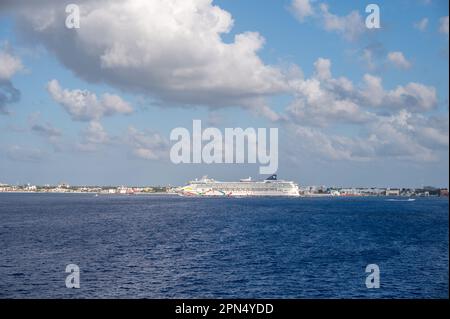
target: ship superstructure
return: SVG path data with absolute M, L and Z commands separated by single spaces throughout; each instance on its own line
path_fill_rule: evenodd
M 297 184 L 291 181 L 278 180 L 275 174 L 262 181 L 254 181 L 250 178 L 242 179 L 238 182 L 225 182 L 217 181 L 206 176 L 198 180 L 191 181 L 185 186 L 178 189 L 178 193 L 183 196 L 232 196 L 236 197 L 247 196 L 299 196 L 299 189 Z

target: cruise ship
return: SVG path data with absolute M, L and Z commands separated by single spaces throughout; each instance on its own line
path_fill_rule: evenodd
M 178 189 L 177 193 L 182 196 L 226 196 L 230 197 L 253 196 L 299 196 L 299 190 L 298 185 L 291 181 L 278 180 L 275 174 L 262 181 L 253 181 L 250 177 L 246 179 L 242 179 L 238 182 L 223 182 L 212 179 L 205 176 L 199 180 L 190 181 L 187 185 Z

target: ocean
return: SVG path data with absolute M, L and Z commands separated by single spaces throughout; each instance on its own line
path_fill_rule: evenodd
M 418 198 L 414 201 L 391 201 L 383 197 L 326 198 L 188 198 L 166 195 L 101 195 L 96 197 L 92 194 L 24 194 L 0 193 L 0 298 L 448 298 L 449 228 L 449 198 Z M 65 280 L 68 275 L 65 271 L 67 264 L 77 264 L 80 270 L 80 289 L 66 288 Z M 379 268 L 380 288 L 366 288 L 367 264 L 376 264 Z

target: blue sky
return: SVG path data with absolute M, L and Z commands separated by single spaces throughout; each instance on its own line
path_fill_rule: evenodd
M 191 128 L 193 119 L 201 119 L 205 127 L 279 127 L 279 176 L 306 185 L 375 186 L 448 186 L 448 1 L 402 0 L 373 2 L 380 6 L 381 29 L 369 30 L 364 26 L 366 1 L 255 1 L 141 1 L 106 2 L 82 0 L 78 2 L 81 9 L 81 28 L 76 30 L 63 27 L 66 16 L 64 5 L 58 1 L 6 2 L 0 8 L 0 183 L 48 183 L 133 185 L 180 184 L 205 174 L 223 180 L 232 180 L 247 176 L 258 178 L 258 164 L 173 164 L 168 157 L 170 147 L 169 134 L 174 127 Z M 86 99 L 76 90 L 87 90 L 93 99 Z M 112 104 L 101 98 L 105 94 L 115 97 Z M 20 98 L 10 98 L 10 91 L 20 92 Z

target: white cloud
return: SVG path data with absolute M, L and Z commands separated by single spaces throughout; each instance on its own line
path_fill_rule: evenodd
M 434 117 L 428 118 L 418 117 L 414 124 L 415 134 L 418 140 L 421 144 L 431 148 L 441 149 L 448 153 L 449 143 L 449 120 L 448 116 L 446 117 Z
M 437 99 L 436 92 L 435 88 L 412 82 L 407 84 L 406 86 L 397 86 L 396 89 L 386 92 L 385 97 L 385 106 L 392 106 L 400 108 L 405 108 L 411 111 L 428 111 L 434 108 L 437 104 Z
M 347 16 L 340 16 L 333 14 L 329 11 L 329 7 L 325 4 L 321 4 L 320 7 L 325 31 L 332 31 L 336 32 L 342 36 L 346 39 L 350 41 L 356 40 L 365 32 L 366 28 L 363 20 L 359 12 L 355 11 L 350 12 Z
M 325 127 L 339 123 L 358 125 L 371 122 L 377 117 L 377 112 L 394 113 L 402 109 L 415 113 L 426 112 L 434 109 L 437 104 L 436 88 L 412 82 L 402 86 L 400 85 L 390 90 L 384 89 L 381 78 L 369 74 L 365 75 L 362 83 L 356 86 L 346 77 L 333 77 L 331 70 L 331 60 L 320 58 L 314 63 L 315 71 L 311 78 L 296 79 L 291 81 L 291 88 L 294 95 L 294 100 L 287 108 L 285 114 L 280 114 L 276 119 L 266 116 L 270 120 L 277 120 L 292 121 L 303 125 L 317 127 Z
M 376 122 L 372 125 L 371 130 L 377 137 L 379 141 L 376 146 L 378 156 L 390 156 L 402 159 L 407 159 L 419 161 L 434 161 L 438 159 L 436 151 L 442 146 L 443 135 L 448 137 L 448 131 L 442 130 L 433 130 L 432 125 L 429 119 L 424 118 L 423 116 L 411 113 L 405 110 L 401 110 L 397 113 L 386 117 L 380 116 Z M 441 144 L 436 149 L 435 143 Z M 429 133 L 430 129 L 433 131 L 434 135 Z
M 364 84 L 357 94 L 361 98 L 361 102 L 374 107 L 381 107 L 392 110 L 399 109 L 405 109 L 411 112 L 424 112 L 429 111 L 436 107 L 437 103 L 437 99 L 436 88 L 419 83 L 411 82 L 403 86 L 399 85 L 394 89 L 385 91 L 383 87 L 381 78 L 367 74 L 364 77 Z
M 100 122 L 94 120 L 89 123 L 86 128 L 82 130 L 80 134 L 81 136 L 81 141 L 74 143 L 74 148 L 79 151 L 86 152 L 93 152 L 98 150 L 99 146 L 105 145 L 113 143 L 113 139 L 109 136 Z
M 403 53 L 399 51 L 394 51 L 396 52 L 389 52 L 388 55 L 388 61 L 398 68 L 403 69 L 408 69 L 411 67 L 411 63 L 404 57 Z
M 367 161 L 390 158 L 404 161 L 427 162 L 433 162 L 439 160 L 439 152 L 448 152 L 448 121 L 436 129 L 431 121 L 402 110 L 390 116 L 377 116 L 371 123 L 364 126 L 365 130 L 364 135 L 351 137 L 337 134 L 331 134 L 319 129 L 296 124 L 288 124 L 288 129 L 296 138 L 293 147 L 300 152 L 305 152 L 326 160 Z
M 23 70 L 23 66 L 21 61 L 20 58 L 9 53 L 4 49 L 0 49 L 0 81 L 3 80 L 10 80 L 12 76 L 18 72 L 18 71 Z
M 31 4 L 19 6 L 17 10 L 21 27 L 25 34 L 42 43 L 61 60 L 63 64 L 88 81 L 97 82 L 101 81 L 129 91 L 143 93 L 160 99 L 171 104 L 183 104 L 215 106 L 248 106 L 252 99 L 284 91 L 286 87 L 286 81 L 282 71 L 277 68 L 264 64 L 257 54 L 264 44 L 264 40 L 257 32 L 246 32 L 235 35 L 234 40 L 230 42 L 224 42 L 221 36 L 231 30 L 233 23 L 231 15 L 226 11 L 212 4 L 212 0 L 161 0 L 89 1 L 85 0 L 80 2 L 81 12 L 81 29 L 72 30 L 61 27 L 62 22 L 58 12 L 64 12 L 63 4 L 58 1 L 47 1 L 38 6 Z
M 448 151 L 448 114 L 446 119 L 432 119 L 426 116 L 426 112 L 432 110 L 437 104 L 436 90 L 432 87 L 413 82 L 387 90 L 383 87 L 382 78 L 368 74 L 365 75 L 362 84 L 355 85 L 346 77 L 334 78 L 331 71 L 331 61 L 320 57 L 315 64 L 315 72 L 311 78 L 298 79 L 291 82 L 295 96 L 294 100 L 279 117 L 294 141 L 290 147 L 295 152 L 311 154 L 319 159 L 336 160 L 369 161 L 384 158 L 400 160 L 424 162 L 437 161 L 442 153 Z M 346 124 L 344 132 L 358 130 L 358 134 L 347 135 L 339 131 L 342 124 Z
M 328 4 L 324 3 L 318 3 L 315 5 L 313 1 L 301 0 L 293 0 L 291 3 L 291 11 L 296 18 L 301 22 L 305 21 L 307 17 L 313 17 L 316 21 L 325 31 L 337 33 L 345 39 L 349 41 L 357 41 L 367 30 L 363 18 L 359 12 L 355 10 L 345 15 L 340 16 L 331 12 Z
M 355 89 L 352 82 L 345 77 L 333 78 L 331 72 L 331 60 L 320 58 L 314 63 L 315 69 L 313 78 L 298 80 L 291 84 L 295 93 L 295 100 L 287 107 L 287 118 L 299 123 L 315 126 L 326 126 L 333 122 L 356 123 L 362 123 L 370 120 L 370 114 L 362 109 L 354 97 L 355 93 Z M 286 118 L 286 115 L 281 118 Z
M 23 66 L 20 58 L 16 56 L 11 53 L 7 44 L 0 47 L 0 114 L 8 114 L 11 112 L 7 109 L 7 105 L 19 101 L 20 97 L 20 91 L 14 87 L 11 82 L 11 78 L 19 71 L 23 70 Z
M 429 21 L 429 19 L 428 18 L 424 18 L 414 24 L 414 27 L 419 30 L 421 31 L 425 31 L 428 25 Z
M 440 18 L 440 22 L 439 31 L 440 32 L 447 35 L 448 37 L 449 33 L 449 16 L 447 16 Z
M 169 145 L 168 141 L 158 133 L 149 131 L 139 131 L 133 127 L 129 127 L 127 136 L 128 144 L 132 148 L 132 153 L 135 157 L 148 160 L 156 160 L 160 159 L 167 158 Z
M 95 121 L 91 121 L 85 131 L 83 132 L 86 143 L 91 144 L 102 144 L 107 143 L 109 142 L 109 138 L 107 133 L 104 129 L 100 122 Z
M 370 74 L 365 74 L 363 80 L 363 86 L 359 93 L 363 101 L 370 105 L 378 107 L 378 106 L 382 106 L 384 99 L 385 93 L 384 89 L 382 85 L 382 78 L 374 76 Z
M 326 80 L 331 78 L 331 72 L 330 67 L 331 69 L 331 62 L 329 59 L 319 58 L 318 58 L 314 64 L 316 75 L 319 80 Z
M 291 10 L 292 8 L 294 14 L 299 21 L 302 22 L 308 17 L 314 15 L 314 10 L 311 4 L 311 0 L 293 0 L 291 4 Z
M 297 126 L 291 126 L 290 129 L 294 136 L 295 136 L 297 151 L 304 152 L 307 154 L 313 153 L 312 154 L 328 160 L 348 160 L 352 159 L 351 151 L 349 148 L 349 139 L 326 134 L 317 129 L 299 125 Z
M 295 93 L 295 99 L 280 116 L 281 122 L 294 137 L 293 152 L 308 153 L 327 160 L 346 160 L 367 161 L 382 158 L 389 158 L 422 162 L 437 161 L 442 153 L 448 149 L 448 118 L 442 117 L 431 119 L 426 116 L 426 112 L 433 110 L 437 104 L 436 89 L 432 87 L 412 82 L 387 90 L 383 87 L 382 78 L 366 74 L 361 84 L 355 85 L 345 77 L 334 78 L 331 71 L 331 61 L 320 57 L 315 64 L 315 71 L 312 77 L 292 81 L 292 88 Z M 346 124 L 344 132 L 360 132 L 356 135 L 341 133 L 342 124 Z
M 74 90 L 62 89 L 58 81 L 56 80 L 52 80 L 47 84 L 47 89 L 53 99 L 54 100 L 65 108 L 65 110 L 69 113 L 73 120 L 86 121 L 98 120 L 104 116 L 108 116 L 116 114 L 128 114 L 133 111 L 132 107 L 120 97 L 112 94 L 106 93 L 99 99 L 95 94 L 85 90 Z
M 205 105 L 210 107 L 243 106 L 270 119 L 293 127 L 297 133 L 296 142 L 307 146 L 330 158 L 337 159 L 367 160 L 383 156 L 419 160 L 435 159 L 434 146 L 445 147 L 444 139 L 449 133 L 436 125 L 421 114 L 434 109 L 437 103 L 436 90 L 432 87 L 413 82 L 385 90 L 381 78 L 367 74 L 359 85 L 344 77 L 332 77 L 331 61 L 322 58 L 316 61 L 314 74 L 309 79 L 299 75 L 291 77 L 279 68 L 264 63 L 258 55 L 264 44 L 264 39 L 256 32 L 239 33 L 230 41 L 224 42 L 221 37 L 232 29 L 233 23 L 231 15 L 213 4 L 211 0 L 163 1 L 126 0 L 122 1 L 80 0 L 82 18 L 81 28 L 77 30 L 62 28 L 60 12 L 64 12 L 63 4 L 55 0 L 48 0 L 38 4 L 27 2 L 18 8 L 18 24 L 25 35 L 42 44 L 57 56 L 62 63 L 80 77 L 91 82 L 103 82 L 131 92 L 143 93 L 169 104 Z M 106 94 L 101 97 L 87 91 L 62 89 L 56 80 L 49 82 L 48 89 L 54 99 L 64 107 L 74 119 L 91 122 L 84 132 L 85 142 L 84 147 L 91 148 L 110 139 L 98 121 L 104 116 L 131 112 L 131 107 L 119 97 Z M 366 31 L 363 19 L 356 10 L 342 16 L 331 13 L 327 5 L 315 6 L 308 1 L 297 1 L 301 12 L 299 20 L 314 17 L 326 31 L 333 32 L 351 41 L 358 40 Z M 160 134 L 149 131 L 139 131 L 131 126 L 127 134 L 126 142 L 135 157 L 154 160 L 166 157 L 168 144 Z M 277 114 L 268 107 L 265 98 L 270 95 L 286 92 L 294 95 L 294 100 L 284 113 Z M 338 132 L 341 124 L 350 124 L 345 127 L 353 133 L 354 138 Z M 373 64 L 374 51 L 365 57 Z M 385 60 L 385 51 L 380 58 Z

